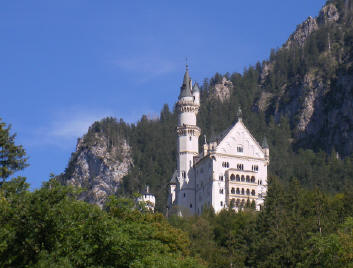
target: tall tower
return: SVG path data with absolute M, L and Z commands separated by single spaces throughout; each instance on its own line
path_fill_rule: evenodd
M 194 215 L 196 205 L 195 204 L 195 176 L 193 167 L 194 161 L 194 156 L 199 155 L 198 144 L 198 139 L 202 130 L 196 125 L 196 118 L 200 105 L 200 92 L 197 83 L 192 88 L 192 82 L 189 75 L 188 67 L 187 64 L 183 82 L 178 100 L 176 104 L 176 108 L 178 115 L 177 136 L 178 136 L 177 145 L 177 177 L 178 179 L 176 201 L 183 215 L 183 210 L 187 211 L 188 210 Z

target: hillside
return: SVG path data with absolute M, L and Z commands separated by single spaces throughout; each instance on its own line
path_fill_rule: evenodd
M 278 175 L 284 183 L 296 177 L 306 188 L 318 187 L 324 191 L 333 193 L 341 191 L 352 184 L 353 169 L 352 165 L 353 141 L 353 7 L 352 1 L 337 0 L 328 2 L 315 18 L 310 17 L 298 27 L 281 48 L 272 51 L 268 60 L 250 67 L 241 74 L 237 73 L 217 74 L 213 77 L 205 80 L 201 88 L 201 106 L 197 122 L 206 136 L 211 137 L 228 128 L 235 119 L 237 108 L 241 105 L 245 123 L 259 141 L 267 135 L 271 151 L 270 176 Z M 176 165 L 175 159 L 176 153 L 176 114 L 164 105 L 158 120 L 150 120 L 145 116 L 135 124 L 129 125 L 111 118 L 96 122 L 79 142 L 78 150 L 73 154 L 67 169 L 61 177 L 63 183 L 84 185 L 88 191 L 84 194 L 83 199 L 99 204 L 103 202 L 98 198 L 85 198 L 95 192 L 98 184 L 100 190 L 104 187 L 104 196 L 111 194 L 129 194 L 143 189 L 145 184 L 149 184 L 157 197 L 157 210 L 165 211 L 168 182 Z M 85 154 L 85 150 L 90 153 L 91 160 L 84 163 L 93 172 L 90 176 L 82 175 L 82 162 L 79 156 Z M 104 155 L 93 149 L 92 144 L 107 151 L 116 152 L 103 161 Z M 124 171 L 118 168 L 121 176 L 115 180 L 111 174 L 120 165 L 124 165 Z M 107 174 L 100 170 L 110 170 Z

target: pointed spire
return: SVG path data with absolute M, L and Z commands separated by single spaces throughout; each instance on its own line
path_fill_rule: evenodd
M 239 106 L 237 113 L 238 121 L 242 121 L 242 113 L 241 106 Z
M 197 82 L 194 83 L 196 84 L 194 84 L 192 92 L 194 93 L 195 92 L 200 92 L 200 89 Z
M 268 149 L 269 147 L 266 136 L 264 136 L 262 144 L 262 148 L 264 149 Z
M 188 69 L 188 65 L 186 63 L 186 70 L 184 76 L 183 83 L 181 87 L 181 91 L 179 97 L 179 99 L 183 97 L 192 97 L 191 89 L 190 84 L 190 78 Z

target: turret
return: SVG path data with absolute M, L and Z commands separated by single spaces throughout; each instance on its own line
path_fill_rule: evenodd
M 196 124 L 196 120 L 200 105 L 199 96 L 199 89 L 196 83 L 193 88 L 189 72 L 188 67 L 186 64 L 186 69 L 179 97 L 175 107 L 178 114 L 178 124 L 177 129 L 178 141 L 177 148 L 178 152 L 177 161 L 177 188 L 178 193 L 176 197 L 180 206 L 189 209 L 194 213 L 195 205 L 195 176 L 193 167 L 194 163 L 194 157 L 199 155 L 198 139 L 201 132 L 200 128 Z
M 197 83 L 195 83 L 193 87 L 192 94 L 194 98 L 194 103 L 198 105 L 200 105 L 200 91 L 199 87 Z
M 269 159 L 269 146 L 267 140 L 267 139 L 265 136 L 262 143 L 262 147 L 263 149 L 265 154 L 265 158 L 268 159 Z

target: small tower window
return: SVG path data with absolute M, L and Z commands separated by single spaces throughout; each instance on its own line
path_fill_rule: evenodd
M 240 144 L 238 147 L 237 145 L 237 152 L 243 153 L 241 152 L 243 152 L 243 148 Z
M 219 190 L 220 194 L 223 194 L 223 188 Z
M 184 171 L 182 171 L 182 178 L 184 178 L 185 180 L 186 176 L 186 172 Z
M 223 201 L 220 201 L 220 206 L 223 206 Z
M 223 176 L 219 176 L 219 180 L 222 181 L 223 181 Z

